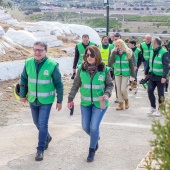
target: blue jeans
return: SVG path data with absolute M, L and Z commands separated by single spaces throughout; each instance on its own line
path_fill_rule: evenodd
M 30 106 L 32 114 L 33 121 L 39 131 L 39 133 L 38 140 L 39 138 L 37 150 L 42 151 L 44 151 L 46 144 L 47 139 L 51 136 L 50 135 L 48 132 L 48 123 L 50 112 L 52 105 L 53 104 L 49 104 L 38 106 L 36 106 L 30 103 Z
M 146 69 L 146 68 L 148 61 L 143 61 L 144 69 L 145 71 Z
M 137 83 L 137 78 L 138 70 L 137 68 L 135 71 L 135 80 Z
M 98 142 L 99 136 L 99 129 L 100 123 L 107 109 L 108 108 L 102 109 L 97 108 L 93 105 L 89 106 L 81 106 L 82 122 L 82 127 L 85 132 L 90 136 L 90 148 L 94 148 L 95 149 Z

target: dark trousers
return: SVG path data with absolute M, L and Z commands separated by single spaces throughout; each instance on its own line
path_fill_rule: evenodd
M 149 79 L 148 84 L 148 96 L 151 104 L 151 108 L 152 107 L 156 109 L 156 99 L 154 93 L 155 88 L 157 87 L 158 95 L 158 100 L 159 104 L 163 103 L 164 101 L 164 84 L 161 83 L 161 81 L 153 81 Z

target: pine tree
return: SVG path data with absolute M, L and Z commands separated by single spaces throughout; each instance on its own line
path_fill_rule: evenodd
M 159 120 L 154 120 L 153 124 L 152 125 L 152 131 L 156 138 L 150 142 L 153 149 L 148 157 L 147 161 L 146 159 L 146 164 L 145 166 L 147 170 L 170 170 L 170 99 L 166 99 L 166 100 L 162 106 L 160 107 L 160 111 L 161 113 L 164 117 L 164 122 L 162 122 Z M 156 161 L 158 165 L 157 167 L 153 167 L 153 163 Z

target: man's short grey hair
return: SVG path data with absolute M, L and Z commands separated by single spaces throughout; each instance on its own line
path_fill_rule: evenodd
M 162 42 L 160 38 L 158 37 L 153 37 L 153 41 L 158 45 L 161 46 Z
M 146 34 L 145 37 L 146 38 L 147 37 L 152 38 L 150 34 Z
M 35 45 L 39 45 L 43 47 L 44 47 L 45 51 L 47 51 L 47 44 L 41 41 L 37 41 L 34 43 L 34 47 Z

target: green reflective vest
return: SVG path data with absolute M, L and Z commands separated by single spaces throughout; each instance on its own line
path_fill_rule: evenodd
M 149 63 L 149 69 L 150 67 L 149 72 L 153 72 L 154 74 L 158 76 L 162 76 L 163 74 L 163 68 L 162 59 L 163 55 L 168 51 L 163 48 L 161 48 L 158 52 L 158 53 L 155 57 L 153 61 L 153 52 L 151 53 Z
M 104 95 L 105 89 L 105 84 L 106 76 L 108 72 L 110 69 L 109 67 L 105 67 L 104 71 L 102 72 L 97 72 L 92 79 L 89 74 L 81 69 L 81 64 L 80 66 L 79 64 L 78 69 L 80 73 L 80 78 L 82 83 L 80 88 L 81 98 L 81 105 L 84 106 L 89 106 L 94 103 L 95 107 L 100 108 L 100 104 L 99 97 Z M 105 101 L 105 106 L 108 107 L 108 101 Z
M 28 100 L 31 104 L 32 103 L 35 101 L 36 97 L 40 103 L 43 104 L 50 104 L 54 102 L 55 94 L 55 88 L 52 79 L 52 74 L 57 64 L 56 62 L 48 58 L 44 63 L 39 71 L 39 72 L 37 75 L 35 64 L 34 57 L 27 59 L 25 64 L 26 68 L 26 71 L 28 75 Z
M 116 54 L 115 57 L 115 63 L 113 64 L 114 70 L 114 75 L 119 76 L 119 75 L 126 76 L 124 77 L 130 76 L 130 69 L 128 55 L 125 53 L 124 52 L 120 58 L 120 55 Z
M 139 53 L 142 51 L 138 48 L 136 48 L 134 52 L 134 55 L 136 59 L 136 62 L 138 62 Z
M 111 52 L 114 48 L 114 44 L 109 44 L 110 50 Z
M 106 64 L 104 65 L 108 65 L 108 60 L 109 56 L 112 46 L 111 45 L 113 44 L 109 44 L 108 48 L 106 49 L 103 48 L 101 44 L 99 47 L 99 49 L 101 54 L 102 62 Z
M 85 52 L 85 49 L 82 43 L 83 42 L 78 43 L 77 45 L 79 53 L 79 56 L 78 65 L 82 64 L 84 60 L 83 61 L 83 56 Z M 92 42 L 90 42 L 88 46 L 91 46 L 96 44 Z
M 143 56 L 146 61 L 148 61 L 150 56 L 150 53 L 153 52 L 153 48 L 151 44 L 149 47 L 148 49 L 148 47 L 146 43 L 147 42 L 143 42 L 142 44 L 141 42 L 141 46 L 143 50 Z

